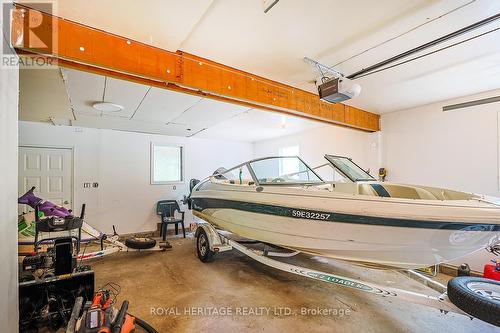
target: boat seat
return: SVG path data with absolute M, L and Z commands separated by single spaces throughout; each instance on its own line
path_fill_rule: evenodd
M 433 200 L 437 200 L 438 198 L 430 192 L 424 189 L 417 187 L 406 185 L 380 184 L 360 183 L 362 184 L 358 184 L 358 193 L 364 195 L 398 198 L 413 199 Z M 382 186 L 382 189 L 377 190 L 373 185 Z
M 358 194 L 365 195 L 374 196 L 378 196 L 377 192 L 374 190 L 370 184 L 358 184 Z
M 387 185 L 386 188 L 389 193 L 394 197 L 401 198 L 413 199 L 434 200 L 438 199 L 433 194 L 426 190 L 421 188 L 405 185 Z

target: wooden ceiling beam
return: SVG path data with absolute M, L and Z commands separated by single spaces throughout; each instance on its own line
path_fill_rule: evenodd
M 332 104 L 321 101 L 318 95 L 299 89 L 181 51 L 172 52 L 155 47 L 32 9 L 18 5 L 12 13 L 11 43 L 19 53 L 43 55 L 51 59 L 56 59 L 59 66 L 73 68 L 185 93 L 201 95 L 205 97 L 328 123 L 369 131 L 379 131 L 379 115 L 339 103 Z M 34 23 L 35 29 L 29 26 Z

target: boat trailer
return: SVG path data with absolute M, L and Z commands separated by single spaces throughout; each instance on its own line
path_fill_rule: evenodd
M 253 249 L 244 245 L 242 241 L 235 241 L 225 236 L 209 223 L 203 221 L 199 223 L 195 234 L 196 238 L 198 254 L 201 261 L 206 262 L 211 261 L 216 253 L 228 251 L 234 249 L 263 264 L 285 272 L 294 274 L 328 283 L 368 293 L 390 298 L 395 298 L 413 303 L 420 304 L 438 309 L 443 313 L 451 312 L 463 315 L 473 319 L 474 317 L 461 310 L 448 298 L 448 294 L 445 286 L 415 271 L 409 271 L 408 275 L 415 280 L 423 283 L 435 290 L 441 290 L 441 295 L 437 296 L 423 294 L 402 289 L 384 286 L 339 275 L 324 272 L 286 263 L 270 257 L 291 257 L 301 252 L 291 252 L 287 253 Z M 250 241 L 250 243 L 261 243 L 256 241 Z

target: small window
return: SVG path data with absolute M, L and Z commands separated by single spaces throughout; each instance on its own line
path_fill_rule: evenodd
M 183 182 L 183 147 L 173 145 L 157 144 L 151 143 L 151 184 L 161 184 L 178 183 Z

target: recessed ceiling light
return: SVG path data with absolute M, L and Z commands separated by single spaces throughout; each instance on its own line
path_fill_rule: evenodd
M 122 106 L 117 104 L 106 102 L 97 102 L 92 105 L 92 107 L 95 109 L 102 112 L 117 112 L 122 110 L 125 108 Z

